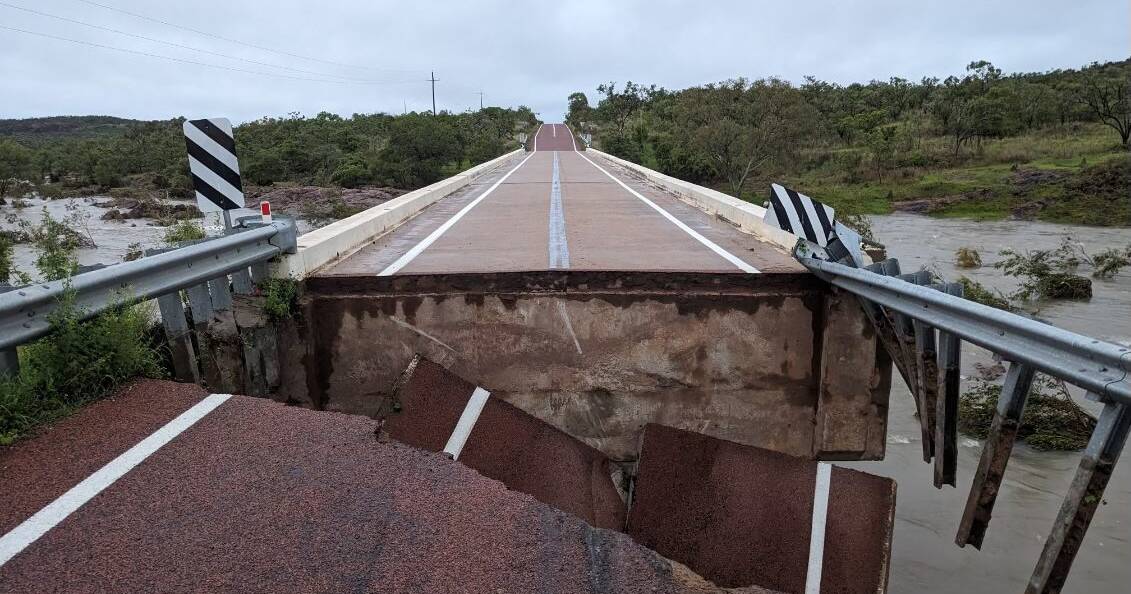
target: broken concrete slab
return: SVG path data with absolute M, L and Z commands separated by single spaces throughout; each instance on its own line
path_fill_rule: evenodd
M 804 592 L 810 564 L 811 534 L 814 527 L 814 506 L 819 464 L 812 461 L 651 423 L 646 427 L 627 530 L 639 542 L 683 564 L 722 587 L 758 586 L 789 592 Z M 822 550 L 817 546 L 822 564 L 821 592 L 884 592 L 887 583 L 896 488 L 892 480 L 832 466 L 828 471 L 827 509 Z
M 512 489 L 526 493 L 543 502 L 580 517 L 595 527 L 623 530 L 625 515 L 624 503 L 612 481 L 613 465 L 601 452 L 498 398 L 488 398 L 455 454 L 460 462 L 488 477 L 502 482 Z M 380 414 L 384 430 L 394 439 L 421 448 L 436 451 L 445 450 L 477 386 L 459 377 L 433 361 L 416 356 L 394 390 L 394 406 Z

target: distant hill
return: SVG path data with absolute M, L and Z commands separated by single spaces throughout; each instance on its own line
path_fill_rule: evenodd
M 0 137 L 8 137 L 24 143 L 31 143 L 68 138 L 99 138 L 119 135 L 129 128 L 145 122 L 109 116 L 54 116 L 50 117 L 19 119 L 0 119 Z

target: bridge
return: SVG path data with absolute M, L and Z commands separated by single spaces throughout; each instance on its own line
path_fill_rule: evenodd
M 0 591 L 564 591 L 654 591 L 883 592 L 886 588 L 896 492 L 891 480 L 834 466 L 827 461 L 883 459 L 891 369 L 912 388 L 924 431 L 924 460 L 935 464 L 936 486 L 953 485 L 959 340 L 1001 351 L 1013 365 L 959 533 L 958 544 L 980 546 L 1035 370 L 1066 378 L 1108 405 L 1028 591 L 1058 592 L 1128 430 L 1125 350 L 971 304 L 921 274 L 902 275 L 893 259 L 864 266 L 847 229 L 814 243 L 788 231 L 766 209 L 587 148 L 562 124 L 546 124 L 521 149 L 298 238 L 290 222 L 246 220 L 227 236 L 77 276 L 73 283 L 89 316 L 122 299 L 158 299 L 179 381 L 140 381 L 0 455 L 5 505 L 0 507 Z M 41 335 L 63 285 L 47 283 L 0 295 L 0 351 Z M 296 316 L 266 321 L 259 291 L 272 278 L 291 278 L 302 286 Z

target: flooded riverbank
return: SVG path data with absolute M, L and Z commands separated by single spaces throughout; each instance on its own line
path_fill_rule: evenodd
M 42 223 L 44 207 L 53 219 L 65 222 L 94 247 L 81 247 L 76 253 L 81 266 L 119 263 L 131 248 L 143 249 L 164 246 L 164 236 L 167 228 L 154 219 L 144 218 L 103 220 L 102 216 L 111 209 L 97 206 L 109 199 L 105 195 L 88 197 L 55 199 L 27 198 L 20 200 L 24 205 L 20 209 L 10 203 L 0 207 L 0 230 L 15 230 L 18 226 L 17 219 L 36 225 Z M 35 266 L 36 253 L 32 244 L 22 243 L 14 246 L 13 262 L 16 269 L 38 278 Z M 223 226 L 218 213 L 207 213 L 202 221 L 208 235 L 222 234 Z M 299 219 L 297 223 L 300 234 L 314 229 L 309 222 Z M 235 217 L 258 215 L 258 210 L 242 209 L 233 212 Z
M 889 590 L 896 594 L 921 592 L 962 594 L 1024 591 L 1080 458 L 1078 452 L 1040 452 L 1019 443 L 1009 464 L 982 549 L 956 547 L 954 539 L 981 451 L 981 442 L 959 435 L 958 487 L 933 488 L 931 466 L 922 462 L 918 423 L 908 389 L 897 378 L 891 396 L 887 457 L 883 462 L 844 464 L 898 480 L 897 516 Z M 887 245 L 889 256 L 899 259 L 904 272 L 927 267 L 952 280 L 962 274 L 1006 293 L 1015 287 L 1014 279 L 1004 278 L 992 266 L 1002 248 L 1025 250 L 1056 248 L 1066 234 L 1083 243 L 1090 252 L 1131 244 L 1131 228 L 1098 228 L 1019 221 L 981 222 L 901 214 L 872 217 L 876 237 Z M 1131 459 L 1124 459 L 1117 467 L 1065 587 L 1065 593 L 1104 593 L 1125 591 L 1131 580 Z M 1065 301 L 1042 304 L 1038 316 L 1060 327 L 1110 341 L 1131 344 L 1131 269 L 1109 281 L 1094 279 L 1094 297 L 1088 301 Z M 971 247 L 981 252 L 985 267 L 973 270 L 958 270 L 953 263 L 958 247 Z M 984 349 L 963 345 L 963 380 L 974 375 L 974 363 L 990 360 Z M 1082 404 L 1095 414 L 1100 407 L 1085 400 Z

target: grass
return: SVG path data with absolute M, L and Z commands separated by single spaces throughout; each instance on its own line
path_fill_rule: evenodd
M 937 167 L 903 167 L 887 171 L 883 179 L 878 179 L 868 165 L 866 156 L 857 149 L 841 149 L 817 167 L 785 179 L 787 183 L 839 210 L 867 214 L 884 214 L 892 212 L 894 202 L 964 196 L 970 197 L 930 211 L 935 216 L 991 220 L 1006 218 L 1027 205 L 1040 204 L 1034 213 L 1036 218 L 1053 222 L 1105 225 L 1131 225 L 1131 206 L 1086 186 L 1075 188 L 1073 181 L 1095 171 L 1098 166 L 1126 163 L 1127 155 L 1108 128 L 1098 124 L 1083 124 L 1065 128 L 1057 127 L 1010 138 L 984 141 L 976 153 L 966 148 L 957 162 Z M 1012 179 L 1019 170 L 1057 173 L 1066 178 L 1065 182 L 1037 182 L 1021 190 Z M 946 155 L 946 138 L 923 139 L 918 152 L 939 156 Z M 855 158 L 843 157 L 855 153 Z

